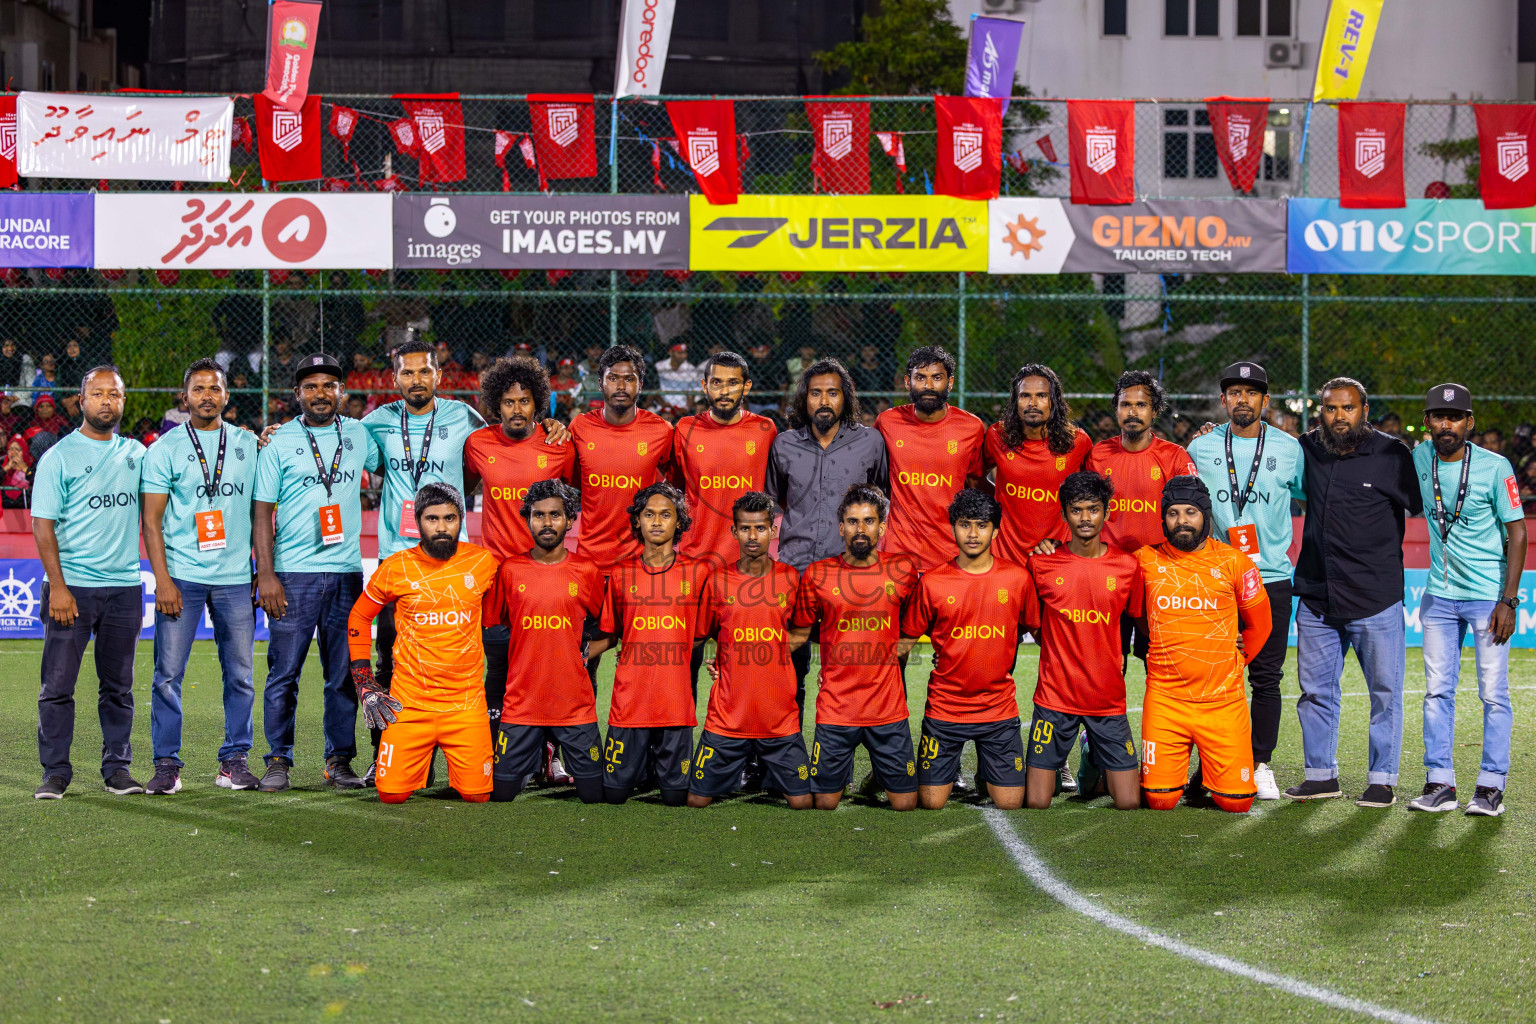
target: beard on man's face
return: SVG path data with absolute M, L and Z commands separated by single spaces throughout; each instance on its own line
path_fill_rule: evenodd
M 1180 550 L 1187 552 L 1192 552 L 1200 546 L 1199 534 L 1194 527 L 1182 525 L 1177 527 L 1168 535 L 1171 543 Z
M 860 534 L 851 539 L 848 546 L 850 554 L 859 559 L 867 558 L 874 548 L 874 542 L 866 535 Z
M 1235 426 L 1247 428 L 1257 420 L 1259 414 L 1253 409 L 1245 405 L 1237 405 L 1231 410 L 1230 419 Z
M 1319 442 L 1324 450 L 1334 455 L 1347 454 L 1357 448 L 1375 429 L 1363 417 L 1358 424 L 1339 431 L 1339 424 L 1348 421 L 1336 420 L 1333 425 L 1321 424 L 1318 433 Z
M 453 557 L 456 552 L 458 539 L 455 535 L 435 535 L 421 539 L 421 546 L 428 555 L 436 560 L 445 561 Z
M 1445 457 L 1455 454 L 1465 444 L 1465 439 L 1448 430 L 1444 430 L 1434 436 L 1433 441 L 1434 448 L 1438 455 Z
M 909 390 L 909 397 L 918 411 L 927 414 L 936 412 L 946 404 L 949 392 L 947 388 L 942 392 L 930 389 L 920 390 Z

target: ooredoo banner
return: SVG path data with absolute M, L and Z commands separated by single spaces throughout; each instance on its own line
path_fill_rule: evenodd
M 107 268 L 277 269 L 281 268 L 346 269 L 388 268 L 391 260 L 391 198 L 388 194 L 148 193 L 102 193 L 95 196 L 95 266 Z
M 17 163 L 20 176 L 65 178 L 194 181 L 223 181 L 228 178 L 234 101 L 228 97 L 153 97 L 136 94 L 97 95 L 22 92 L 17 99 Z
M 687 197 L 668 195 L 578 195 L 550 196 L 466 195 L 449 196 L 399 193 L 394 198 L 394 266 L 402 268 L 645 269 L 688 269 L 689 207 Z
M 90 267 L 94 265 L 93 198 L 90 194 L 0 192 L 0 265 L 8 267 Z
M 1536 208 L 1490 210 L 1479 200 L 1407 200 L 1404 207 L 1393 209 L 1343 208 L 1336 199 L 1289 199 L 1288 270 L 1293 273 L 1461 275 L 1536 275 Z
M 1163 200 L 1108 207 L 1083 206 L 1048 198 L 997 199 L 989 203 L 988 272 L 997 274 L 1120 273 L 1284 273 L 1286 266 L 1286 213 L 1284 200 Z

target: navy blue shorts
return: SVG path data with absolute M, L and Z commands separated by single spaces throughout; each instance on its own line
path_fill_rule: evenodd
M 863 727 L 816 724 L 810 762 L 811 789 L 815 794 L 840 792 L 851 783 L 856 750 L 862 744 L 868 751 L 877 781 L 887 793 L 912 793 L 918 788 L 910 725 L 905 720 L 884 725 Z
M 695 753 L 690 781 L 690 792 L 713 799 L 725 796 L 739 787 L 741 773 L 750 755 L 755 753 L 766 771 L 765 786 L 791 796 L 810 794 L 809 769 L 803 737 L 798 733 L 776 738 L 748 738 L 728 737 L 704 730 Z
M 990 784 L 1002 787 L 1019 787 L 1024 785 L 1024 753 L 1019 717 L 994 722 L 974 723 L 953 723 L 924 716 L 918 748 L 917 780 L 920 786 L 943 786 L 952 784 L 958 772 L 961 753 L 965 742 L 975 742 L 978 758 L 978 774 Z

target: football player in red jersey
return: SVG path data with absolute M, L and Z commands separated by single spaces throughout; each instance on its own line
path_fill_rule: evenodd
M 1059 502 L 1063 519 L 1072 532 L 1069 540 L 1054 551 L 1030 558 L 1025 623 L 1041 645 L 1039 671 L 1027 757 L 1027 807 L 1049 808 L 1061 767 L 1065 764 L 1081 727 L 1091 736 L 1092 760 L 1085 759 L 1080 778 L 1081 792 L 1088 797 L 1102 795 L 1104 781 L 1117 809 L 1136 809 L 1140 802 L 1136 746 L 1127 719 L 1123 665 L 1119 650 L 1119 624 L 1122 614 L 1141 615 L 1141 584 L 1136 557 L 1104 543 L 1101 533 L 1113 493 L 1111 485 L 1096 473 L 1074 473 L 1061 484 Z
M 984 447 L 985 465 L 994 483 L 995 497 L 1003 509 L 1003 522 L 995 545 L 997 555 L 1021 565 L 1037 549 L 1048 550 L 1070 537 L 1058 499 L 1058 488 L 1067 477 L 1081 470 L 1093 445 L 1086 432 L 1075 426 L 1059 378 L 1049 367 L 1031 362 L 1016 372 L 1010 389 L 1014 400 L 1004 408 L 1001 421 L 988 428 Z

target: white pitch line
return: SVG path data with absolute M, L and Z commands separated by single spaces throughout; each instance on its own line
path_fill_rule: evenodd
M 1020 871 L 1040 890 L 1069 909 L 1146 944 L 1160 948 L 1205 966 L 1267 985 L 1291 995 L 1312 1000 L 1334 1008 L 1398 1024 L 1438 1024 L 1432 1020 L 1388 1008 L 1290 977 L 1258 968 L 1226 956 L 1204 950 L 1142 926 L 1087 899 L 1055 876 L 1031 847 L 1015 830 L 1006 813 L 995 808 L 985 808 L 982 812 L 990 828 Z

